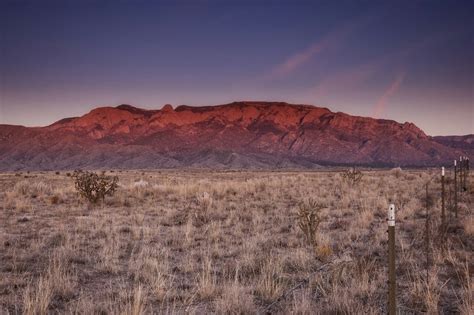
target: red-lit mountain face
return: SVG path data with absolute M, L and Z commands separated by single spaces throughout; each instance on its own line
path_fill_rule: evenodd
M 145 110 L 126 105 L 98 108 L 81 117 L 63 119 L 47 127 L 29 128 L 20 126 L 0 125 L 0 170 L 40 169 L 44 170 L 86 168 L 155 168 L 188 167 L 271 168 L 315 167 L 334 164 L 384 166 L 416 166 L 437 165 L 450 162 L 461 154 L 472 153 L 472 142 L 470 149 L 450 147 L 440 140 L 429 137 L 412 123 L 401 124 L 394 121 L 352 116 L 313 106 L 271 102 L 236 102 L 227 105 L 200 107 L 180 106 L 174 109 L 169 105 L 160 110 Z

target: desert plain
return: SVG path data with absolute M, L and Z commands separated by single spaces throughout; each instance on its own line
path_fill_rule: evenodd
M 363 170 L 360 182 L 344 179 L 344 169 L 325 171 L 107 170 L 105 174 L 119 177 L 119 186 L 115 194 L 94 206 L 77 193 L 70 171 L 0 173 L 0 314 L 340 314 L 384 314 L 387 309 L 387 210 L 390 203 L 396 206 L 396 248 L 397 308 L 401 314 L 473 314 L 474 224 L 472 205 L 474 198 L 474 177 L 468 177 L 467 190 L 458 193 L 458 218 L 455 217 L 452 175 L 448 169 L 445 188 L 446 228 L 441 228 L 441 187 L 439 169 L 411 170 Z M 313 245 L 299 226 L 301 208 L 317 205 L 319 221 Z

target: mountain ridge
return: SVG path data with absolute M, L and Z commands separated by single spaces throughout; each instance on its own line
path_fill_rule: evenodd
M 290 104 L 283 102 L 242 101 L 219 105 L 197 107 L 180 105 L 175 108 L 168 104 L 159 109 L 144 109 L 125 104 L 114 107 L 109 106 L 95 108 L 80 117 L 65 118 L 43 127 L 31 127 L 0 125 L 0 170 L 98 168 L 161 168 L 190 167 L 231 168 L 312 168 L 324 165 L 411 166 L 431 166 L 445 164 L 460 155 L 473 155 L 472 142 L 460 147 L 442 137 L 430 137 L 414 124 L 410 122 L 401 123 L 391 120 L 349 115 L 341 112 L 332 112 L 328 108 L 302 104 Z

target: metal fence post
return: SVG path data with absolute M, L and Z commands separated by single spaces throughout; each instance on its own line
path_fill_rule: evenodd
M 452 188 L 450 184 L 451 183 L 451 179 L 449 178 L 447 182 L 448 186 L 448 197 L 447 199 L 448 203 L 447 207 L 449 211 L 449 220 L 451 220 L 452 216 L 453 203 Z
M 389 292 L 388 315 L 396 315 L 396 283 L 395 260 L 395 205 L 390 203 L 388 211 L 388 242 L 389 274 Z
M 429 275 L 430 259 L 431 246 L 430 233 L 430 209 L 429 211 L 430 205 L 428 187 L 429 187 L 427 182 L 426 184 L 426 219 L 425 223 L 426 251 L 426 278 L 427 280 Z
M 467 187 L 468 169 L 468 159 L 465 155 L 463 158 L 463 191 L 466 192 L 467 192 Z
M 455 218 L 459 217 L 458 216 L 458 199 L 457 182 L 457 162 L 458 161 L 454 160 L 454 202 Z
M 470 164 L 469 166 L 470 160 L 468 156 L 466 159 L 466 184 L 465 182 L 466 186 L 466 191 L 468 191 L 469 175 Z
M 441 190 L 442 206 L 441 219 L 442 231 L 444 231 L 446 227 L 445 224 L 446 223 L 445 216 L 445 169 L 443 166 L 441 169 Z

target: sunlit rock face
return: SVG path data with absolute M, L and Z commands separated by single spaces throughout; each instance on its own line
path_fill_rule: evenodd
M 329 109 L 307 105 L 296 105 L 279 102 L 236 102 L 229 104 L 214 106 L 194 107 L 182 105 L 174 108 L 170 103 L 157 110 L 146 110 L 127 105 L 97 108 L 81 117 L 63 119 L 47 127 L 31 128 L 16 126 L 0 125 L 0 170 L 35 169 L 113 168 L 163 168 L 186 167 L 244 168 L 312 168 L 327 165 L 410 166 L 438 165 L 453 160 L 461 154 L 473 155 L 473 141 L 455 139 L 439 137 L 431 138 L 412 123 L 400 123 L 390 120 L 376 119 L 331 112 Z

